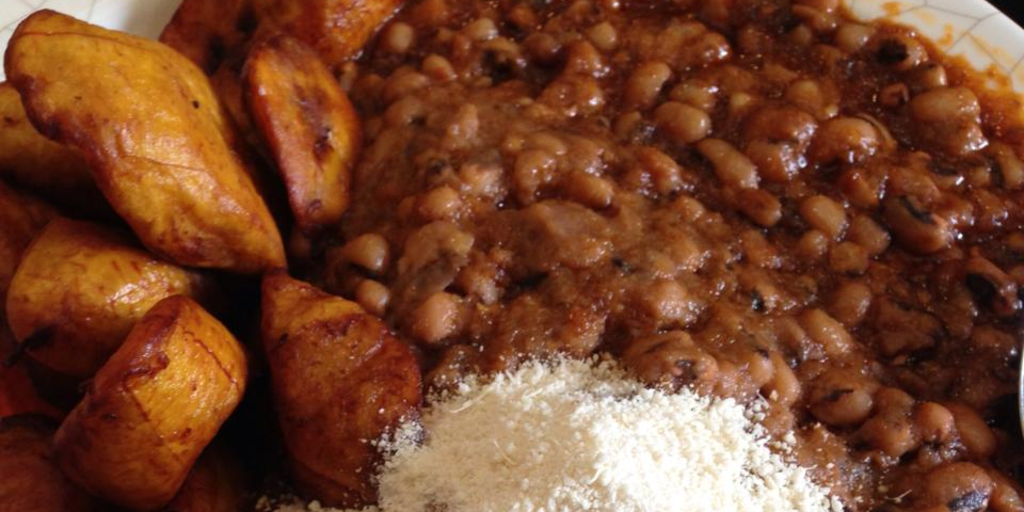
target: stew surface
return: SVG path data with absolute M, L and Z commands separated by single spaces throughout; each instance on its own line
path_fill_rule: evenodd
M 444 387 L 465 372 L 500 372 L 527 358 L 612 352 L 645 382 L 674 389 L 684 386 L 749 402 L 762 395 L 770 406 L 763 422 L 779 438 L 795 437 L 796 455 L 853 510 L 1024 510 L 1013 480 L 1020 480 L 1022 446 L 1015 399 L 1024 277 L 1024 145 L 1017 101 L 979 90 L 980 78 L 901 27 L 853 22 L 834 0 L 725 0 L 657 2 L 605 0 L 547 1 L 423 0 L 405 7 L 356 63 L 336 64 L 340 77 L 363 117 L 367 142 L 353 178 L 353 201 L 340 233 L 314 245 L 325 250 L 313 272 L 328 290 L 353 298 L 415 342 L 428 386 Z

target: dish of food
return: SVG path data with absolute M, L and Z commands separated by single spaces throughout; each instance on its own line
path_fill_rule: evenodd
M 935 39 L 893 23 L 857 21 L 837 0 L 530 1 L 374 0 L 184 0 L 156 43 L 44 9 L 21 19 L 5 53 L 0 140 L 0 293 L 6 300 L 0 339 L 9 367 L 0 374 L 0 469 L 0 499 L 41 510 L 244 510 L 261 494 L 289 494 L 340 508 L 374 505 L 387 437 L 418 421 L 435 398 L 539 360 L 609 358 L 634 380 L 663 394 L 689 392 L 746 406 L 767 437 L 786 444 L 786 457 L 827 490 L 834 510 L 1020 510 L 1024 457 L 1016 397 L 1024 296 L 1024 130 L 1018 73 L 1024 46 L 990 46 L 976 31 L 1024 39 L 984 2 L 886 2 L 880 9 Z M 985 54 L 996 67 L 979 72 L 939 48 L 966 55 L 975 66 Z M 912 17 L 935 11 L 950 14 L 932 25 Z M 849 7 L 869 17 L 871 1 Z

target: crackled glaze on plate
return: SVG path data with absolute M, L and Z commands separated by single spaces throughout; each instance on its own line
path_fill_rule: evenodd
M 976 68 L 983 71 L 993 70 L 1004 76 L 1009 76 L 1015 91 L 1024 94 L 1024 30 L 984 0 L 844 0 L 854 13 L 864 19 L 885 18 L 916 27 L 922 34 L 936 42 L 940 48 L 950 54 L 963 56 Z M 4 48 L 14 29 L 21 20 L 36 9 L 50 8 L 110 28 L 114 28 L 149 37 L 155 37 L 171 17 L 180 0 L 0 0 L 0 48 Z

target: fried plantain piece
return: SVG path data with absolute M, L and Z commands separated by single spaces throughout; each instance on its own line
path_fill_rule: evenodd
M 6 82 L 0 84 L 0 156 L 0 177 L 63 205 L 72 206 L 81 211 L 95 213 L 105 210 L 105 201 L 94 183 L 83 156 L 80 152 L 52 141 L 38 133 L 27 117 L 20 96 L 13 86 Z
M 49 221 L 56 216 L 56 212 L 47 204 L 28 195 L 7 186 L 0 182 L 0 241 L 0 299 L 5 299 L 12 278 L 26 248 Z M 0 311 L 0 322 L 5 318 Z
M 92 170 L 95 181 L 116 212 L 128 222 L 145 246 L 155 253 L 184 265 L 225 269 L 242 273 L 253 273 L 285 265 L 282 239 L 267 207 L 257 191 L 244 158 L 232 148 L 238 147 L 239 139 L 202 72 L 192 62 L 162 44 L 94 26 L 45 9 L 26 18 L 15 31 L 6 54 L 5 68 L 10 81 L 21 95 L 30 119 L 43 135 L 81 150 Z
M 136 510 L 155 510 L 168 504 L 179 490 L 197 458 L 238 404 L 244 392 L 247 376 L 247 363 L 243 348 L 227 329 L 192 300 L 183 296 L 174 296 L 159 302 L 135 326 L 124 343 L 94 377 L 84 398 L 61 425 L 54 439 L 56 460 L 66 475 L 93 493 L 125 508 Z
M 153 306 L 166 297 L 180 294 L 194 297 L 208 305 L 216 300 L 216 286 L 211 277 L 158 260 L 138 247 L 127 236 L 91 223 L 58 218 L 50 222 L 25 253 L 11 283 L 6 308 L 10 327 L 17 341 L 26 345 L 25 349 L 32 358 L 51 370 L 79 379 L 89 378 L 98 370 L 123 341 L 134 324 Z
M 246 99 L 251 116 L 267 144 L 285 183 L 291 208 L 297 224 L 304 233 L 311 234 L 339 221 L 349 205 L 350 174 L 362 142 L 362 131 L 357 113 L 338 82 L 319 58 L 308 46 L 289 36 L 280 35 L 261 42 L 251 51 L 244 71 Z
M 210 76 L 227 59 L 235 57 L 240 48 L 244 45 L 258 24 L 251 0 L 184 0 L 160 35 L 159 40 L 189 58 Z
M 365 45 L 376 32 L 401 6 L 404 0 L 253 0 L 260 20 L 259 34 L 286 33 L 301 40 L 314 48 L 331 69 L 359 55 Z
M 54 462 L 50 441 L 56 426 L 51 419 L 35 415 L 19 415 L 0 418 L 0 507 L 0 512 L 87 512 L 100 510 L 96 501 L 62 474 Z
M 421 375 L 416 361 L 407 346 L 397 339 L 380 320 L 364 312 L 357 304 L 322 292 L 281 272 L 274 272 L 264 277 L 262 295 L 262 334 L 269 364 L 276 406 L 294 479 L 303 492 L 331 506 L 354 507 L 374 502 L 376 492 L 370 478 L 381 456 L 367 440 L 379 439 L 405 419 L 417 417 L 421 398 Z
M 207 448 L 196 462 L 175 498 L 161 512 L 240 512 L 243 508 L 250 490 L 246 475 L 239 462 L 230 455 L 216 440 Z

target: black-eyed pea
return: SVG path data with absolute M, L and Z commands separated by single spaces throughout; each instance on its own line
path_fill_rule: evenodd
M 369 279 L 364 279 L 356 286 L 355 295 L 356 302 L 368 312 L 382 318 L 385 314 L 390 301 L 390 290 L 384 285 L 377 281 Z
M 628 368 L 643 382 L 675 391 L 685 386 L 692 386 L 699 390 L 710 391 L 716 383 L 720 367 L 715 359 L 696 346 L 689 335 L 680 331 L 671 331 L 666 333 L 632 341 L 622 355 L 623 364 Z
M 823 348 L 828 357 L 841 359 L 851 353 L 854 347 L 854 343 L 852 337 L 843 325 L 823 310 L 815 308 L 804 311 L 799 317 L 800 324 L 807 333 L 811 340 Z
M 593 45 L 600 50 L 606 52 L 614 51 L 618 44 L 618 35 L 617 31 L 611 23 L 605 21 L 592 26 L 586 31 L 586 35 Z
M 463 322 L 462 299 L 454 294 L 443 292 L 438 292 L 427 298 L 412 314 L 411 332 L 416 339 L 427 345 L 439 345 L 454 336 L 461 330 Z
M 613 123 L 612 130 L 617 138 L 626 141 L 643 142 L 653 133 L 654 129 L 653 125 L 644 119 L 643 115 L 636 111 L 629 111 L 618 116 Z
M 672 69 L 662 61 L 652 61 L 640 65 L 633 70 L 626 82 L 623 97 L 626 108 L 645 110 L 653 106 L 661 93 L 662 88 L 672 75 Z M 678 118 L 693 116 L 692 112 L 686 112 L 676 109 L 671 112 L 664 113 L 660 116 L 656 115 L 656 119 L 659 125 L 668 121 L 664 118 L 670 115 Z
M 827 425 L 835 427 L 846 427 L 860 425 L 871 415 L 874 405 L 873 394 L 878 386 L 850 370 L 836 368 L 827 371 L 812 382 L 808 396 L 810 410 L 815 418 Z
M 870 121 L 857 117 L 839 117 L 830 120 L 822 125 L 818 131 L 810 148 L 809 155 L 812 160 L 820 165 L 828 165 L 836 163 L 857 163 L 875 154 L 879 149 L 882 143 L 881 137 L 875 125 Z
M 581 172 L 576 172 L 569 175 L 564 183 L 565 193 L 568 198 L 585 206 L 598 210 L 605 209 L 611 205 L 615 194 L 614 187 L 611 182 L 603 178 Z
M 840 177 L 838 183 L 839 188 L 843 195 L 852 205 L 867 209 L 875 209 L 880 204 L 884 182 L 884 175 L 873 173 L 863 168 L 855 167 L 845 171 Z
M 910 417 L 914 403 L 914 399 L 901 390 L 894 388 L 882 388 L 874 397 L 876 413 L 864 423 L 857 432 L 858 437 L 873 447 L 892 457 L 899 457 L 917 447 L 920 442 Z
M 757 169 L 752 161 L 728 142 L 720 139 L 704 139 L 697 146 L 698 151 L 710 162 L 717 176 L 725 185 L 741 189 L 749 189 L 758 188 L 759 180 Z
M 421 195 L 418 200 L 416 208 L 418 215 L 426 221 L 445 220 L 457 219 L 459 217 L 463 204 L 461 197 L 455 190 L 445 185 L 433 189 Z
M 963 404 L 951 403 L 945 406 L 953 415 L 956 429 L 960 439 L 972 458 L 980 460 L 988 459 L 995 452 L 997 445 L 997 440 L 994 434 L 982 417 L 971 407 Z
M 872 42 L 871 46 L 876 60 L 880 63 L 896 71 L 908 71 L 927 61 L 928 57 L 927 50 L 921 42 L 909 36 L 901 34 L 889 34 Z
M 915 408 L 913 414 L 913 420 L 922 441 L 930 443 L 947 443 L 954 439 L 956 435 L 955 421 L 953 415 L 946 407 L 934 402 L 921 402 Z
M 689 79 L 681 82 L 672 89 L 669 94 L 669 98 L 673 101 L 684 103 L 707 112 L 712 110 L 716 106 L 719 89 L 716 85 L 701 79 Z
M 412 26 L 407 23 L 401 22 L 396 22 L 389 25 L 380 38 L 381 43 L 380 46 L 386 51 L 396 54 L 404 54 L 412 47 L 415 42 L 416 34 Z
M 672 158 L 656 148 L 650 147 L 641 147 L 636 152 L 636 157 L 639 163 L 643 168 L 655 190 L 660 194 L 670 194 L 684 187 L 682 167 Z
M 676 281 L 667 279 L 659 279 L 643 292 L 642 304 L 646 312 L 659 326 L 674 325 L 687 325 L 696 318 L 696 306 L 687 289 Z
M 700 141 L 710 134 L 712 127 L 711 117 L 705 112 L 689 105 L 676 102 L 666 102 L 657 108 L 654 113 L 654 121 L 659 131 L 663 133 L 674 143 L 684 145 Z
M 878 103 L 887 108 L 892 109 L 898 108 L 907 104 L 910 100 L 910 89 L 905 83 L 897 82 L 883 87 L 879 92 L 877 99 Z
M 494 21 L 488 18 L 479 18 L 469 23 L 462 29 L 462 33 L 471 40 L 479 42 L 487 41 L 493 39 L 499 35 L 498 29 Z
M 847 232 L 847 240 L 853 242 L 866 249 L 869 255 L 872 257 L 882 254 L 887 250 L 891 242 L 889 234 L 885 229 L 869 217 L 861 214 L 853 219 Z
M 908 250 L 921 254 L 931 254 L 945 249 L 951 245 L 955 234 L 953 228 L 947 220 L 928 210 L 922 203 L 912 196 L 888 196 L 883 202 L 883 215 L 887 225 L 901 246 Z
M 942 505 L 951 511 L 983 511 L 987 509 L 994 487 L 994 483 L 985 470 L 974 464 L 966 462 L 955 462 L 936 467 L 925 476 L 922 494 L 916 498 L 917 503 L 932 505 Z
M 432 79 L 439 82 L 447 82 L 456 79 L 458 76 L 449 60 L 442 56 L 435 54 L 431 54 L 424 58 L 421 68 L 421 72 Z
M 383 118 L 384 124 L 389 127 L 395 127 L 406 126 L 411 124 L 418 119 L 422 119 L 425 115 L 425 107 L 421 100 L 413 96 L 408 96 L 400 99 L 391 104 L 385 111 Z
M 829 265 L 832 270 L 837 273 L 851 275 L 861 275 L 867 272 L 870 262 L 870 256 L 867 250 L 854 242 L 844 241 L 831 248 L 829 255 Z
M 745 370 L 744 374 L 755 387 L 759 389 L 771 382 L 774 377 L 775 366 L 771 356 L 771 353 L 763 349 L 753 349 L 744 351 L 739 358 L 740 366 Z
M 989 509 L 995 512 L 1021 512 L 1024 508 L 1024 501 L 1017 490 L 1013 481 L 1007 476 L 1001 472 L 995 469 L 989 469 L 988 473 L 993 482 L 993 491 L 990 497 L 989 504 Z
M 797 242 L 796 247 L 797 254 L 802 258 L 809 261 L 818 261 L 825 255 L 828 250 L 830 242 L 829 237 L 824 233 L 816 229 L 812 229 L 805 232 Z
M 367 233 L 354 238 L 343 246 L 341 254 L 347 262 L 360 267 L 375 274 L 384 272 L 390 263 L 391 256 L 387 240 L 381 235 L 374 233 Z
M 1001 142 L 993 142 L 989 149 L 993 170 L 998 174 L 1001 186 L 1008 190 L 1018 190 L 1024 187 L 1024 163 L 1017 155 L 1013 148 Z
M 845 209 L 843 205 L 823 195 L 815 195 L 804 200 L 800 206 L 800 213 L 805 222 L 814 229 L 823 233 L 831 239 L 838 239 L 847 228 L 847 219 Z
M 780 201 L 773 195 L 766 191 L 759 189 L 744 189 L 739 192 L 737 197 L 739 209 L 742 212 L 755 223 L 763 227 L 771 227 L 778 223 L 782 215 L 782 209 Z
M 829 305 L 829 311 L 832 316 L 848 327 L 854 327 L 860 324 L 867 314 L 872 304 L 873 294 L 870 288 L 863 281 L 849 281 L 840 285 L 835 291 Z
M 533 203 L 539 189 L 551 180 L 557 165 L 555 157 L 547 151 L 536 149 L 530 149 L 521 151 L 514 162 L 512 181 L 517 200 L 524 205 Z
M 917 68 L 911 75 L 915 90 L 925 90 L 948 86 L 949 81 L 945 67 L 937 63 L 928 63 Z
M 835 44 L 841 49 L 848 53 L 856 53 L 866 46 L 877 30 L 874 26 L 851 22 L 841 24 L 837 30 L 834 37 Z
M 967 260 L 964 266 L 965 284 L 971 291 L 980 304 L 987 307 L 1001 317 L 1013 317 L 1022 307 L 1021 300 L 1018 295 L 1019 288 L 1017 282 L 986 258 L 980 257 L 974 257 Z
M 796 4 L 791 7 L 793 14 L 812 30 L 817 33 L 829 33 L 835 30 L 837 26 L 837 19 L 833 11 L 822 9 L 816 5 L 808 5 L 798 2 L 793 2 Z
M 772 380 L 763 387 L 762 392 L 769 400 L 787 408 L 796 403 L 800 398 L 802 390 L 800 380 L 779 353 L 772 353 L 770 357 L 772 362 L 773 372 Z
M 791 143 L 775 142 L 764 140 L 755 140 L 747 145 L 745 153 L 756 166 L 761 177 L 770 182 L 777 183 L 785 183 L 790 181 L 804 165 L 804 159 L 798 148 Z

